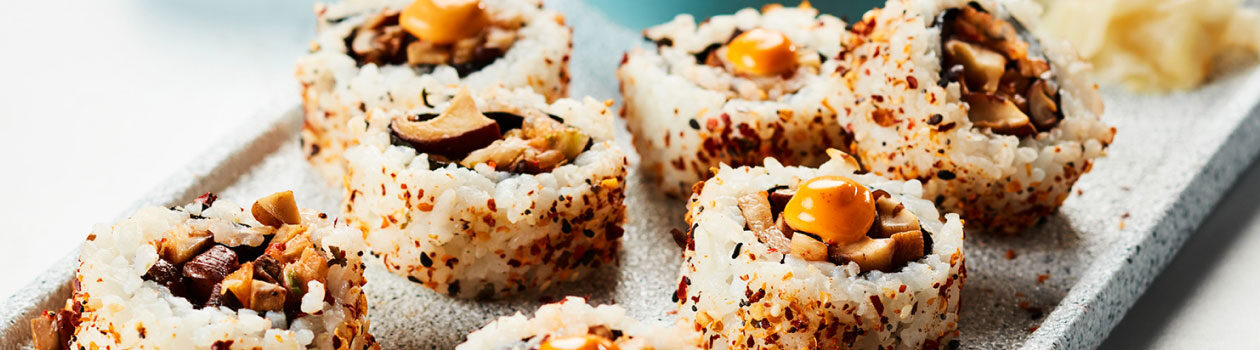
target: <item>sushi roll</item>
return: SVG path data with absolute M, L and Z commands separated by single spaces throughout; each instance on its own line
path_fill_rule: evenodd
M 622 112 L 642 160 L 640 165 L 672 196 L 685 196 L 693 183 L 709 176 L 711 169 L 722 163 L 735 166 L 760 164 L 765 157 L 773 157 L 784 163 L 816 166 L 827 159 L 821 150 L 831 147 L 845 147 L 847 140 L 836 121 L 838 104 L 832 100 L 838 86 L 830 75 L 837 68 L 846 25 L 836 17 L 824 15 L 804 3 L 799 7 L 767 6 L 763 10 L 745 9 L 731 15 L 715 16 L 699 24 L 689 15 L 679 15 L 673 21 L 644 30 L 645 37 L 657 44 L 655 49 L 637 48 L 625 55 L 617 72 L 624 101 Z
M 456 347 L 456 350 L 524 350 L 682 350 L 699 349 L 699 334 L 689 325 L 680 322 L 668 327 L 641 322 L 626 315 L 626 310 L 616 305 L 589 306 L 583 298 L 569 297 L 561 301 L 541 306 L 532 319 L 520 314 L 503 317 L 468 335 L 466 342 Z
M 346 0 L 316 6 L 318 36 L 312 44 L 311 53 L 298 61 L 296 75 L 301 84 L 305 121 L 301 135 L 303 148 L 314 167 L 332 183 L 341 184 L 344 173 L 343 152 L 353 138 L 345 123 L 376 107 L 406 109 L 433 105 L 428 96 L 438 89 L 460 84 L 481 88 L 497 85 L 531 88 L 551 101 L 566 96 L 569 79 L 568 64 L 572 47 L 572 31 L 559 13 L 544 9 L 540 0 Z
M 380 349 L 369 331 L 361 257 L 366 247 L 358 230 L 329 222 L 324 214 L 298 209 L 291 192 L 282 192 L 261 198 L 248 210 L 209 193 L 180 208 L 147 207 L 111 226 L 97 225 L 81 248 L 74 284 L 74 293 L 61 310 L 47 311 L 31 321 L 35 349 L 286 349 L 307 348 L 334 349 Z
M 935 1 L 890 0 L 884 8 L 870 11 L 853 28 L 856 45 L 842 69 L 848 115 L 841 119 L 853 138 L 852 151 L 871 172 L 893 178 L 922 180 L 927 197 L 948 211 L 958 213 L 976 228 L 1009 233 L 1026 228 L 1057 209 L 1071 192 L 1072 185 L 1103 156 L 1116 131 L 1102 122 L 1103 105 L 1096 86 L 1086 77 L 1088 68 L 1066 44 L 1049 40 L 1036 31 L 1036 4 L 1026 0 L 980 1 L 945 0 Z
M 920 198 L 923 189 L 917 180 L 899 181 L 858 173 L 855 159 L 833 148 L 833 159 L 817 168 L 787 167 L 770 158 L 763 167 L 721 168 L 713 178 L 697 184 L 688 204 L 688 224 L 681 278 L 676 295 L 680 318 L 692 321 L 700 329 L 707 348 L 862 349 L 915 349 L 948 347 L 958 333 L 959 294 L 966 276 L 962 222 L 956 214 L 940 215 L 932 202 Z
M 614 262 L 625 216 L 624 199 L 627 158 L 613 142 L 612 115 L 605 103 L 588 98 L 583 101 L 564 99 L 548 104 L 541 95 L 522 89 L 511 91 L 493 87 L 474 96 L 467 88 L 433 108 L 421 107 L 411 111 L 371 110 L 358 143 L 345 153 L 349 168 L 342 216 L 364 231 L 373 252 L 382 256 L 385 268 L 441 293 L 461 297 L 492 298 L 548 288 L 552 283 L 576 279 L 585 272 Z

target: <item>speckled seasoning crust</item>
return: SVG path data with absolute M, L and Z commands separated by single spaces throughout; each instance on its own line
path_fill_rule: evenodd
M 594 307 L 587 305 L 583 298 L 569 297 L 561 301 L 541 306 L 532 318 L 519 314 L 501 317 L 482 328 L 468 335 L 467 341 L 455 348 L 459 350 L 549 350 L 570 349 L 609 350 L 699 350 L 699 334 L 687 323 L 679 322 L 666 326 L 642 322 L 626 315 L 626 310 L 616 305 L 601 305 Z
M 30 321 L 36 350 L 69 349 L 169 349 L 190 348 L 213 349 L 380 349 L 369 330 L 361 257 L 367 248 L 357 230 L 325 220 L 326 215 L 297 208 L 291 192 L 280 192 L 259 200 L 248 210 L 208 193 L 182 208 L 148 207 L 112 225 L 96 225 L 82 247 L 72 296 L 61 310 L 49 311 Z
M 693 322 L 703 333 L 704 346 L 716 349 L 914 349 L 951 347 L 958 334 L 959 295 L 966 277 L 962 222 L 956 214 L 939 214 L 931 202 L 920 198 L 923 189 L 917 180 L 894 181 L 867 174 L 856 174 L 856 160 L 841 152 L 829 149 L 834 158 L 818 168 L 786 167 L 770 158 L 763 167 L 721 168 L 714 177 L 696 185 L 688 206 L 684 262 L 676 295 L 680 318 Z M 875 220 L 840 233 L 805 225 L 793 222 L 793 218 L 823 218 L 818 211 L 804 216 L 793 203 L 802 196 L 818 196 L 819 183 L 841 179 L 846 186 L 873 201 Z M 861 214 L 856 200 L 830 202 L 824 197 L 813 197 L 815 211 L 840 204 L 829 214 L 850 217 Z M 903 245 L 903 233 L 923 238 L 914 245 Z M 787 217 L 788 224 L 764 224 L 776 217 Z M 758 219 L 758 207 L 768 212 Z M 748 199 L 760 198 L 761 206 Z M 858 234 L 843 240 L 840 235 Z M 902 252 L 916 253 L 901 257 Z
M 521 88 L 514 91 L 492 88 L 469 96 L 475 96 L 475 106 L 462 92 L 450 101 L 406 112 L 373 110 L 368 113 L 369 122 L 356 121 L 360 144 L 347 151 L 348 170 L 342 216 L 364 231 L 373 251 L 382 256 L 386 269 L 443 294 L 467 298 L 497 298 L 529 291 L 544 290 L 556 282 L 575 280 L 593 268 L 614 263 L 625 215 L 624 198 L 627 158 L 613 143 L 612 114 L 606 101 L 562 99 L 548 105 L 542 96 Z M 405 135 L 411 123 L 471 124 L 472 131 L 434 143 Z M 459 112 L 467 117 L 458 123 L 444 122 Z M 557 149 L 562 150 L 562 158 L 549 157 Z
M 923 182 L 926 196 L 948 211 L 959 213 L 977 228 L 1003 232 L 1017 232 L 1055 211 L 1071 192 L 1071 187 L 1105 152 L 1116 131 L 1102 122 L 1103 105 L 1095 84 L 1086 78 L 1088 68 L 1065 43 L 1045 39 L 1037 29 L 1037 4 L 1025 0 L 993 1 L 926 1 L 892 0 L 883 8 L 870 11 L 853 28 L 851 51 L 840 68 L 845 99 L 841 121 L 853 139 L 852 150 L 870 172 L 899 179 L 917 179 Z
M 437 38 L 419 37 L 404 25 L 410 13 L 434 13 L 432 0 L 346 0 L 316 6 L 318 36 L 311 44 L 310 54 L 298 60 L 296 76 L 301 84 L 305 121 L 301 135 L 302 145 L 312 164 L 331 183 L 340 184 L 344 175 L 343 153 L 353 140 L 353 132 L 346 127 L 347 122 L 373 108 L 392 108 L 407 109 L 432 105 L 429 97 L 458 84 L 481 88 L 498 85 L 510 88 L 526 87 L 546 96 L 549 101 L 566 96 L 570 77 L 568 69 L 572 47 L 572 32 L 561 14 L 543 8 L 540 0 L 480 0 L 480 31 L 466 32 L 471 20 L 459 21 L 449 19 L 468 15 L 459 13 L 431 16 L 432 28 L 448 27 L 462 37 L 451 43 L 440 32 Z
M 756 165 L 769 156 L 787 164 L 817 165 L 826 160 L 823 150 L 829 147 L 843 148 L 848 141 L 836 120 L 838 106 L 833 100 L 837 85 L 828 75 L 835 70 L 845 32 L 843 22 L 833 16 L 822 15 L 805 4 L 800 7 L 767 6 L 763 11 L 744 9 L 732 15 L 715 16 L 699 24 L 689 15 L 680 15 L 670 22 L 644 30 L 645 37 L 657 44 L 655 49 L 636 48 L 624 56 L 617 73 L 625 103 L 621 112 L 633 137 L 633 141 L 642 158 L 642 167 L 662 185 L 664 191 L 674 196 L 686 196 L 692 184 L 711 175 L 711 169 L 721 163 L 736 165 Z M 777 44 L 771 49 L 754 49 L 765 40 Z

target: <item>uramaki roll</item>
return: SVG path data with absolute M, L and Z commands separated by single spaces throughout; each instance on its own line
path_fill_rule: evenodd
M 959 296 L 966 275 L 962 222 L 955 213 L 941 216 L 931 202 L 920 198 L 923 190 L 917 180 L 895 181 L 868 174 L 856 174 L 856 162 L 844 153 L 830 149 L 835 158 L 817 168 L 786 167 L 771 159 L 762 167 L 721 168 L 714 177 L 697 185 L 687 207 L 689 227 L 677 295 L 680 317 L 694 322 L 703 332 L 704 345 L 710 348 L 859 349 L 913 349 L 946 347 L 957 335 Z
M 466 90 L 432 108 L 420 107 L 412 111 L 370 110 L 366 127 L 361 120 L 354 129 L 365 130 L 357 145 L 346 152 L 349 168 L 342 216 L 363 230 L 374 252 L 381 255 L 388 270 L 450 296 L 489 298 L 545 289 L 555 282 L 572 280 L 593 269 L 614 262 L 625 216 L 624 195 L 627 159 L 613 143 L 612 115 L 605 104 L 589 98 L 582 101 L 562 99 L 548 105 L 542 96 L 524 89 L 513 91 L 493 88 L 474 95 Z
M 1066 199 L 1078 177 L 1089 171 L 1096 159 L 1103 156 L 1116 131 L 1102 122 L 1103 105 L 1096 86 L 1087 77 L 1088 66 L 1065 43 L 1049 40 L 1037 32 L 1036 4 L 1027 0 L 981 1 L 946 0 L 938 1 L 889 0 L 885 7 L 868 12 L 854 27 L 854 48 L 843 66 L 847 115 L 841 121 L 854 139 L 853 152 L 868 170 L 886 177 L 923 180 L 926 196 L 947 210 L 959 213 L 977 228 L 1011 232 L 1024 229 L 1055 210 Z
M 562 15 L 543 8 L 540 0 L 346 0 L 316 7 L 318 36 L 312 44 L 311 53 L 297 63 L 297 76 L 301 84 L 305 117 L 302 133 L 303 147 L 311 162 L 331 182 L 340 185 L 344 171 L 342 154 L 352 140 L 353 131 L 347 129 L 346 122 L 376 107 L 407 109 L 433 105 L 428 97 L 437 90 L 459 84 L 480 88 L 499 85 L 511 88 L 526 87 L 546 96 L 549 101 L 566 96 L 569 81 L 568 64 L 572 46 L 572 29 L 566 26 Z
M 544 305 L 530 318 L 520 314 L 502 317 L 468 335 L 466 342 L 456 347 L 457 350 L 550 350 L 573 349 L 610 350 L 699 350 L 699 334 L 689 325 L 680 322 L 670 326 L 656 325 L 640 321 L 626 315 L 626 310 L 616 305 L 602 305 L 595 307 L 589 306 L 583 298 L 569 297 L 560 302 Z
M 838 84 L 829 75 L 835 72 L 846 32 L 842 21 L 803 4 L 799 7 L 766 6 L 764 12 L 745 8 L 733 15 L 715 16 L 699 24 L 689 15 L 680 15 L 671 22 L 644 30 L 645 37 L 658 45 L 655 49 L 638 48 L 626 54 L 617 72 L 624 101 L 623 115 L 642 160 L 642 167 L 660 183 L 668 194 L 684 197 L 692 184 L 710 176 L 710 169 L 721 163 L 737 166 L 760 164 L 765 157 L 773 157 L 786 164 L 818 165 L 827 159 L 822 150 L 831 147 L 843 148 L 848 142 L 836 120 L 838 104 L 834 100 Z
M 380 349 L 368 330 L 367 305 L 362 288 L 365 282 L 361 257 L 366 248 L 358 230 L 329 222 L 324 214 L 298 209 L 290 192 L 280 192 L 259 200 L 248 210 L 208 193 L 187 206 L 170 208 L 148 207 L 113 225 L 97 225 L 83 245 L 74 282 L 75 293 L 62 310 L 50 311 L 31 321 L 36 349 L 177 349 L 190 348 L 277 349 L 316 348 L 339 349 Z

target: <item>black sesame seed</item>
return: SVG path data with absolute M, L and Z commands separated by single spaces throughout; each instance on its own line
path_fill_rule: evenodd
M 934 115 L 930 116 L 927 122 L 930 125 L 936 125 L 943 121 L 943 116 L 940 114 L 932 114 Z
M 589 238 L 593 238 L 595 236 L 595 232 L 592 232 L 594 231 L 588 229 L 584 229 L 583 232 L 584 235 Z
M 743 243 L 741 242 L 735 246 L 733 253 L 731 257 L 733 259 L 737 258 L 742 248 Z
M 692 129 L 699 130 L 700 128 L 700 126 L 697 120 L 693 119 L 690 119 L 689 121 L 689 125 Z
M 431 267 L 433 263 L 431 259 L 428 255 L 428 253 L 422 253 L 421 256 L 420 261 L 421 259 L 421 264 L 425 267 Z
M 946 170 L 942 170 L 937 173 L 937 177 L 943 180 L 951 180 L 955 178 L 956 176 L 953 172 Z

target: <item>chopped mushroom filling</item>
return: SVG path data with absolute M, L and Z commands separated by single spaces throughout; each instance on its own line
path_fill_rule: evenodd
M 1060 90 L 1054 82 L 1048 78 L 1050 67 L 1047 61 L 1029 56 L 1029 44 L 1021 39 L 1013 25 L 974 6 L 945 11 L 937 21 L 941 27 L 942 67 L 942 84 L 960 82 L 963 100 L 970 106 L 969 118 L 977 128 L 987 128 L 998 134 L 1022 137 L 1051 130 L 1064 117 L 1060 108 Z
M 157 242 L 158 259 L 141 278 L 167 288 L 171 294 L 189 301 L 195 308 L 226 307 L 233 310 L 250 309 L 261 313 L 269 311 L 284 312 L 287 320 L 293 320 L 301 314 L 301 301 L 308 281 L 326 282 L 329 267 L 339 264 L 344 267 L 346 263 L 344 253 L 334 247 L 329 254 L 311 243 L 291 190 L 266 196 L 253 204 L 252 211 L 254 218 L 265 226 L 258 227 L 195 215 Z M 31 321 L 34 349 L 51 350 L 67 348 L 77 326 L 82 309 L 77 299 L 69 299 L 65 307 L 56 312 L 45 312 Z M 193 201 L 204 210 L 210 208 L 218 197 L 207 192 Z M 253 244 L 240 243 L 234 236 L 262 236 L 261 240 Z M 74 283 L 76 293 L 80 285 Z
M 919 220 L 905 206 L 883 190 L 870 191 L 860 184 L 842 176 L 825 176 L 802 182 L 795 191 L 784 186 L 745 195 L 737 200 L 747 226 L 761 243 L 765 244 L 773 251 L 786 252 L 808 261 L 826 261 L 836 264 L 856 263 L 863 272 L 874 270 L 894 271 L 931 253 L 931 237 L 920 225 Z
M 206 231 L 201 231 L 193 224 L 185 225 L 170 233 L 158 244 L 159 258 L 142 278 L 167 287 L 173 295 L 186 298 L 196 307 L 227 307 L 234 310 L 245 308 L 261 312 L 273 311 L 284 312 L 290 321 L 300 314 L 300 303 L 308 281 L 325 282 L 329 266 L 345 259 L 323 251 L 310 241 L 291 191 L 285 191 L 266 196 L 253 204 L 252 215 L 266 227 L 262 230 L 238 224 L 231 225 L 242 232 L 261 232 L 265 234 L 264 241 L 256 246 L 226 244 L 213 239 L 214 235 Z M 202 206 L 208 207 L 214 202 L 211 196 Z M 190 222 L 204 220 L 217 220 L 194 217 Z
M 354 29 L 346 39 L 347 53 L 360 64 L 397 65 L 405 64 L 422 73 L 429 73 L 439 65 L 449 65 L 455 68 L 461 77 L 477 71 L 492 63 L 506 53 L 517 39 L 518 32 L 525 22 L 518 16 L 490 12 L 476 0 L 417 0 L 401 11 L 387 9 L 373 16 Z
M 429 115 L 429 119 L 400 117 L 393 120 L 390 125 L 391 137 L 394 144 L 410 147 L 419 152 L 429 154 L 431 160 L 448 163 L 456 162 L 465 167 L 472 168 L 479 164 L 486 164 L 500 171 L 522 174 L 536 174 L 549 172 L 572 161 L 592 145 L 593 138 L 573 127 L 566 125 L 557 117 L 539 113 L 525 117 L 505 112 L 480 112 L 467 90 L 461 90 L 451 101 L 449 106 L 440 116 Z

